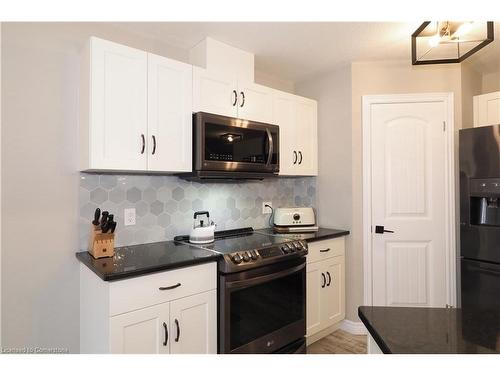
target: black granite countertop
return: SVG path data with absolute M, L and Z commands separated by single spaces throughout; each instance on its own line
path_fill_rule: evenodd
M 277 233 L 271 228 L 258 229 L 257 231 L 262 233 L 278 235 L 294 239 L 306 240 L 308 242 L 312 242 L 317 241 L 339 237 L 348 235 L 351 233 L 347 230 L 323 228 L 320 227 L 317 232 L 299 233 Z
M 208 250 L 203 249 L 179 242 L 169 241 L 164 242 L 160 242 L 115 248 L 115 253 L 113 257 L 96 259 L 86 251 L 76 253 L 76 257 L 102 279 L 105 281 L 111 281 L 143 275 L 150 273 L 192 265 L 216 261 L 221 255 Z
M 500 353 L 500 311 L 473 311 L 451 308 L 425 308 L 361 306 L 358 310 L 358 315 L 379 347 L 384 353 L 403 354 L 465 354 Z

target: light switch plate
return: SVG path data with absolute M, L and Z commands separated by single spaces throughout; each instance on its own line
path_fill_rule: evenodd
M 128 226 L 135 225 L 136 223 L 136 212 L 135 208 L 127 208 L 129 209 L 124 209 L 124 226 Z

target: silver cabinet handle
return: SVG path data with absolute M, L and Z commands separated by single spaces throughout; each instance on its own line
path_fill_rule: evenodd
M 300 159 L 298 163 L 300 165 L 301 164 L 303 159 L 302 154 L 302 153 L 300 150 L 299 153 Z
M 141 154 L 144 154 L 145 148 L 145 138 L 144 134 L 141 134 L 142 143 Z
M 293 151 L 294 157 L 293 165 L 294 163 L 294 166 L 297 162 L 297 157 L 298 159 L 297 152 L 295 151 Z
M 162 291 L 167 290 L 171 290 L 177 288 L 181 286 L 181 283 L 177 283 L 177 284 L 171 286 L 163 287 L 159 287 L 159 290 Z
M 321 288 L 324 288 L 326 284 L 326 278 L 324 273 L 321 274 L 323 282 L 323 284 L 322 282 Z
M 153 135 L 152 134 L 153 146 L 152 155 L 154 155 L 156 150 L 156 137 Z
M 328 281 L 326 286 L 330 286 L 332 279 L 330 274 L 327 270 Z
M 321 249 L 320 251 L 321 253 L 328 252 L 332 249 L 328 248 L 325 248 L 327 249 Z

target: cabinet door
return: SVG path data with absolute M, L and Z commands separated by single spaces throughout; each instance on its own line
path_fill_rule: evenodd
M 217 323 L 216 290 L 209 291 L 172 301 L 170 306 L 171 310 L 170 315 L 171 349 L 172 354 L 217 354 Z
M 318 164 L 317 159 L 318 155 L 317 142 L 317 105 L 316 101 L 304 98 L 298 98 L 296 108 L 297 147 L 298 147 L 298 175 L 318 175 Z
M 233 117 L 237 117 L 238 110 L 237 84 L 236 79 L 208 71 L 202 68 L 197 67 L 193 67 L 193 112 L 204 112 Z
M 474 127 L 483 126 L 488 126 L 493 125 L 500 124 L 500 91 L 476 96 L 473 98 L 474 110 Z
M 306 333 L 308 337 L 318 332 L 323 328 L 321 320 L 322 318 L 322 298 L 321 300 L 322 292 L 322 287 L 325 283 L 325 281 L 321 267 L 322 262 L 313 263 L 307 264 L 306 269 L 306 289 L 307 287 L 306 296 Z
M 280 153 L 279 157 L 280 161 L 280 175 L 296 175 L 297 173 L 296 169 L 298 159 L 295 122 L 296 110 L 296 101 L 294 95 L 282 92 L 276 91 L 273 95 L 273 123 L 279 126 L 280 134 L 279 133 Z
M 192 170 L 192 142 L 191 138 L 192 130 L 192 67 L 193 66 L 148 53 L 148 170 L 153 171 L 178 172 L 188 172 Z
M 110 352 L 121 354 L 168 354 L 170 350 L 170 343 L 172 339 L 172 333 L 167 331 L 169 326 L 169 303 L 165 303 L 118 315 L 110 318 Z
M 345 317 L 345 293 L 344 256 L 339 256 L 320 262 L 323 264 L 322 269 L 326 277 L 326 286 L 321 290 L 322 321 L 325 327 L 327 327 L 339 322 Z
M 238 118 L 259 122 L 270 123 L 273 121 L 273 115 L 272 110 L 273 106 L 272 93 L 272 89 L 264 86 L 252 83 L 244 83 L 238 82 Z
M 139 50 L 96 38 L 91 38 L 91 85 L 90 96 L 91 108 L 89 136 L 90 137 L 89 164 L 90 169 L 129 170 L 147 170 L 147 152 L 146 148 L 147 126 L 147 53 Z

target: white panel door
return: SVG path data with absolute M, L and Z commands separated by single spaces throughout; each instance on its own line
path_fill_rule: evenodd
M 474 97 L 474 127 L 483 126 L 488 126 L 493 125 L 500 124 L 500 91 L 496 92 L 480 95 Z
M 110 318 L 110 352 L 116 354 L 168 354 L 170 350 L 170 343 L 172 339 L 172 333 L 168 332 L 169 322 L 169 303 L 165 303 L 118 315 Z
M 171 313 L 170 312 L 171 354 L 217 354 L 217 321 L 216 290 L 209 291 L 172 301 L 170 305 Z
M 344 256 L 337 256 L 321 262 L 323 265 L 323 272 L 325 275 L 326 282 L 325 286 L 321 291 L 322 295 L 321 298 L 323 307 L 322 310 L 322 320 L 327 327 L 341 321 L 345 316 L 345 292 Z
M 442 101 L 430 102 L 379 104 L 371 105 L 371 135 L 372 162 L 371 166 L 372 212 L 372 249 L 373 305 L 445 307 L 446 302 L 446 207 L 445 203 L 446 173 L 445 167 L 446 151 L 444 124 L 446 117 L 446 104 Z M 395 233 L 375 233 L 375 228 L 378 224 Z
M 193 67 L 193 112 L 204 112 L 233 117 L 237 117 L 238 111 L 238 100 L 237 83 L 235 78 L 212 72 L 208 72 L 205 68 Z
M 307 336 L 313 335 L 323 329 L 322 320 L 322 304 L 323 302 L 321 297 L 322 293 L 322 286 L 325 282 L 325 276 L 321 269 L 322 262 L 316 262 L 306 264 L 306 330 Z
M 148 53 L 148 170 L 153 171 L 178 172 L 188 172 L 192 170 L 192 69 L 191 65 L 172 60 Z
M 273 107 L 272 89 L 264 86 L 252 83 L 244 83 L 238 82 L 238 118 L 260 122 L 271 123 L 273 119 L 273 115 L 272 111 Z
M 131 170 L 147 170 L 147 152 L 146 148 L 147 126 L 147 53 L 142 51 L 93 37 L 91 41 L 91 111 L 90 142 L 91 146 L 90 155 L 91 160 L 90 165 L 91 169 Z
M 273 118 L 272 123 L 279 126 L 279 138 L 280 152 L 279 156 L 280 162 L 280 175 L 297 175 L 296 169 L 298 157 L 296 143 L 297 145 L 297 137 L 295 124 L 296 110 L 296 99 L 294 95 L 279 91 L 275 91 L 273 95 Z
M 318 171 L 318 167 L 317 159 L 318 155 L 317 140 L 317 105 L 316 101 L 304 98 L 298 98 L 296 106 L 296 122 L 298 157 L 296 174 L 303 175 L 317 175 Z

